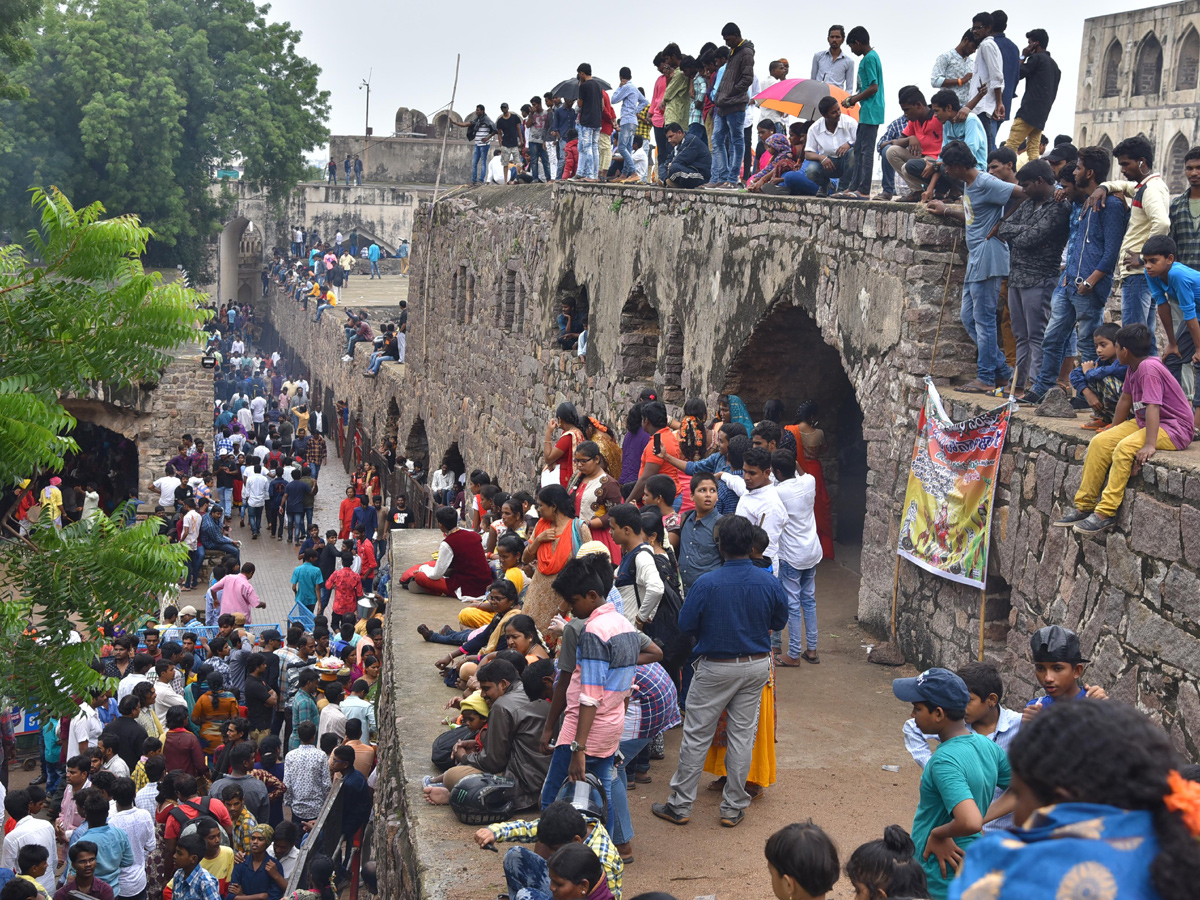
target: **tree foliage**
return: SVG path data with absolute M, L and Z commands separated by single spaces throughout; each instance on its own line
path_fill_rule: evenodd
M 0 0 L 0 58 L 14 64 L 27 60 L 32 56 L 32 47 L 24 35 L 25 29 L 41 10 L 43 5 L 43 0 Z M 0 68 L 0 98 L 16 99 L 25 95 L 21 85 L 10 79 L 7 72 Z
M 39 226 L 28 235 L 28 251 L 16 245 L 0 249 L 0 479 L 6 486 L 45 470 L 61 470 L 64 454 L 76 448 L 69 434 L 75 423 L 60 402 L 61 396 L 84 393 L 99 382 L 117 387 L 156 382 L 178 346 L 194 341 L 207 314 L 199 308 L 204 295 L 144 271 L 140 259 L 151 233 L 133 217 L 101 218 L 105 210 L 97 203 L 77 211 L 60 191 L 36 191 L 32 203 Z M 42 707 L 62 710 L 68 695 L 96 682 L 88 663 L 99 648 L 97 625 L 106 619 L 129 623 L 157 603 L 153 598 L 180 576 L 187 551 L 159 535 L 155 519 L 127 530 L 118 517 L 55 529 L 47 522 L 40 523 L 25 540 L 0 541 L 0 565 L 7 594 L 0 603 L 0 640 L 9 651 L 0 657 L 0 681 L 16 684 L 4 693 L 19 698 L 33 696 Z M 85 638 L 81 644 L 67 643 L 73 626 Z
M 46 8 L 39 32 L 32 37 L 33 56 L 15 68 L 12 76 L 29 87 L 27 98 L 0 103 L 0 209 L 0 227 L 28 228 L 22 194 L 29 184 L 55 184 L 82 205 L 100 200 L 113 214 L 135 213 L 154 233 L 147 260 L 159 265 L 183 264 L 199 280 L 206 280 L 208 240 L 220 228 L 224 202 L 211 191 L 211 178 L 218 165 L 241 161 L 247 181 L 275 196 L 283 196 L 306 173 L 305 153 L 327 140 L 328 93 L 318 90 L 319 68 L 296 52 L 300 35 L 286 23 L 270 23 L 254 0 L 79 0 Z

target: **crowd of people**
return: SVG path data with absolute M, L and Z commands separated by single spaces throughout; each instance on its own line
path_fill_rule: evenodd
M 1008 15 L 1001 10 L 978 14 L 956 45 L 932 61 L 930 84 L 938 114 L 932 114 L 919 85 L 904 86 L 898 94 L 901 116 L 888 120 L 882 62 L 866 27 L 829 26 L 826 49 L 814 53 L 808 77 L 820 90 L 803 90 L 802 101 L 777 103 L 770 89 L 781 82 L 796 83 L 786 57 L 756 65 L 754 45 L 732 21 L 722 28 L 719 42 L 706 42 L 693 57 L 671 42 L 651 62 L 658 75 L 650 92 L 635 86 L 630 66 L 619 69 L 617 87 L 604 91 L 586 62 L 577 67 L 577 85 L 531 98 L 516 115 L 505 102 L 494 120 L 481 103 L 460 125 L 473 145 L 471 183 L 530 183 L 562 179 L 667 183 L 672 186 L 870 199 L 877 155 L 883 186 L 874 199 L 929 200 L 940 178 L 939 196 L 961 194 L 962 185 L 952 183 L 940 158 L 942 145 L 963 139 L 984 158 L 995 149 L 1001 124 L 1011 122 L 1005 146 L 1033 161 L 1044 152 L 1043 130 L 1057 94 L 1061 72 L 1047 50 L 1049 36 L 1043 28 L 1029 30 L 1023 50 L 1007 36 Z M 898 175 L 909 190 L 895 190 Z
M 621 899 L 623 872 L 636 858 L 628 790 L 651 781 L 652 761 L 666 757 L 664 732 L 683 727 L 670 783 L 652 814 L 679 827 L 690 823 L 704 772 L 720 795 L 719 824 L 736 828 L 775 779 L 776 673 L 782 667 L 819 664 L 815 567 L 834 552 L 820 462 L 823 439 L 813 403 L 803 403 L 788 425 L 781 404 L 770 400 L 755 423 L 739 396 L 725 395 L 711 420 L 701 401 L 689 400 L 677 421 L 649 388 L 630 411 L 623 435 L 565 401 L 546 427 L 537 483 L 507 491 L 483 470 L 460 474 L 446 461 L 431 478 L 442 541 L 433 560 L 410 567 L 397 579 L 404 589 L 460 599 L 447 623 L 421 624 L 419 637 L 446 648 L 436 667 L 439 679 L 452 690 L 446 731 L 435 740 L 423 791 L 429 804 L 450 806 L 481 848 L 518 841 L 502 858 L 509 897 Z M 894 825 L 852 853 L 844 869 L 859 898 L 1028 897 L 1034 884 L 1068 891 L 1109 877 L 1132 897 L 1189 897 L 1200 862 L 1200 767 L 1186 765 L 1161 729 L 1084 679 L 1086 661 L 1077 634 L 1052 624 L 1032 635 L 1029 662 L 1044 692 L 1019 711 L 1004 707 L 1004 679 L 988 662 L 895 680 L 895 698 L 912 706 L 912 716 L 898 737 L 923 771 L 911 828 Z M 822 829 L 808 821 L 773 834 L 765 849 L 773 891 L 782 900 L 825 896 L 842 874 L 836 847 Z M 1108 828 L 1133 855 L 1114 863 Z

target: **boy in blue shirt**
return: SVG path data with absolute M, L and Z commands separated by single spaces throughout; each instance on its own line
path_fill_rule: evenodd
M 1094 418 L 1082 427 L 1088 430 L 1102 430 L 1111 424 L 1122 390 L 1127 368 L 1117 357 L 1115 338 L 1120 326 L 1114 323 L 1106 323 L 1097 327 L 1092 335 L 1098 358 L 1093 361 L 1084 361 L 1082 365 L 1072 370 L 1069 376 L 1071 385 L 1080 396 L 1071 400 L 1072 406 L 1079 409 L 1090 408 L 1094 411 Z
M 934 667 L 913 678 L 894 679 L 893 692 L 898 699 L 912 704 L 913 717 L 921 733 L 937 737 L 939 742 L 924 769 L 920 784 L 920 799 L 914 817 L 912 837 L 928 883 L 928 896 L 934 900 L 945 900 L 954 874 L 961 868 L 966 849 L 978 838 L 983 825 L 983 814 L 992 802 L 997 788 L 1007 788 L 1011 774 L 1005 750 L 986 736 L 970 731 L 965 722 L 965 712 L 972 699 L 964 680 L 949 670 Z
M 1163 354 L 1163 363 L 1182 387 L 1183 364 L 1190 361 L 1195 372 L 1200 376 L 1200 323 L 1197 319 L 1197 299 L 1200 295 L 1200 272 L 1176 261 L 1177 248 L 1174 240 L 1166 235 L 1155 235 L 1148 239 L 1143 246 L 1141 254 L 1145 267 L 1146 278 L 1168 341 Z M 1198 378 L 1193 403 L 1195 426 L 1200 428 L 1200 378 Z M 1173 325 L 1172 306 L 1178 306 L 1182 323 L 1176 333 Z
M 1064 702 L 1076 699 L 1108 699 L 1104 688 L 1085 685 L 1080 683 L 1087 660 L 1082 657 L 1078 634 L 1057 624 L 1041 628 L 1031 636 L 1031 656 L 1035 669 L 1035 676 L 1045 692 L 1044 696 L 1029 701 L 1022 717 L 1026 722 L 1042 709 L 1057 702 Z

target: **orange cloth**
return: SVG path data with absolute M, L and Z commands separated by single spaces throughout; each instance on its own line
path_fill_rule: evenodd
M 572 519 L 568 527 L 553 541 L 539 544 L 537 551 L 537 562 L 538 570 L 543 574 L 549 576 L 554 575 L 561 571 L 574 555 L 574 544 L 572 535 L 576 527 L 578 520 Z M 540 517 L 534 532 L 534 537 L 552 528 L 544 519 Z

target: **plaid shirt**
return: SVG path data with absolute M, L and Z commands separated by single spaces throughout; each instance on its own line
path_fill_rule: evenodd
M 635 131 L 635 136 L 639 136 L 646 140 L 650 138 L 652 134 L 652 124 L 650 116 L 650 106 L 649 104 L 638 113 Z
M 311 722 L 316 728 L 319 724 L 320 711 L 314 698 L 305 691 L 298 691 L 293 700 L 292 706 L 293 714 L 292 730 L 289 745 L 289 750 L 294 750 L 300 746 L 298 731 L 300 725 L 305 722 Z
M 221 900 L 217 879 L 197 864 L 190 875 L 185 874 L 183 869 L 176 870 L 172 882 L 172 894 L 173 900 Z
M 676 689 L 669 676 L 658 663 L 637 666 L 625 720 L 625 727 L 622 740 L 651 738 L 681 723 Z
M 908 121 L 907 117 L 903 115 L 889 123 L 885 131 L 881 134 L 876 147 L 877 152 L 882 152 L 884 143 L 904 136 L 903 131 L 907 127 Z
M 623 863 L 619 854 L 604 826 L 596 819 L 585 815 L 585 822 L 592 828 L 584 842 L 598 857 L 606 874 L 610 890 L 616 900 L 621 900 Z M 538 821 L 515 820 L 508 822 L 497 823 L 487 826 L 495 836 L 498 842 L 507 840 L 528 843 L 533 843 L 537 841 Z
M 324 438 L 319 434 L 312 434 L 309 439 L 305 455 L 305 461 L 310 465 L 324 465 L 327 460 L 327 446 Z
M 693 86 L 695 98 L 689 104 L 689 112 L 688 125 L 703 122 L 703 101 L 707 88 L 707 80 L 703 75 L 697 74 L 693 79 Z
M 223 436 L 215 438 L 215 455 L 218 457 L 233 454 L 233 443 L 231 439 Z
M 1175 260 L 1193 269 L 1200 268 L 1200 220 L 1192 216 L 1189 205 L 1189 190 L 1186 190 L 1170 202 L 1170 236 L 1175 240 L 1177 251 Z
M 252 831 L 258 824 L 254 816 L 249 813 L 248 809 L 243 807 L 240 816 L 233 821 L 233 837 L 232 848 L 235 852 L 250 853 L 250 838 Z

